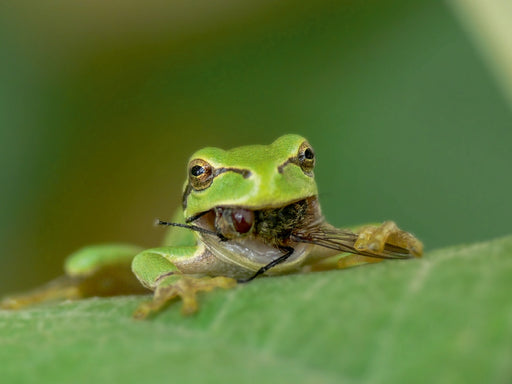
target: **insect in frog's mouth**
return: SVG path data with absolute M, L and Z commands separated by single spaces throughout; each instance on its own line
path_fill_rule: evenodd
M 307 244 L 318 246 L 338 252 L 348 252 L 381 259 L 401 259 L 413 257 L 408 249 L 386 243 L 383 250 L 376 252 L 369 250 L 359 250 L 355 245 L 358 238 L 357 234 L 349 230 L 336 228 L 325 222 L 321 214 L 317 197 L 314 196 L 275 208 L 250 209 L 242 207 L 230 207 L 220 206 L 199 214 L 189 219 L 186 224 L 158 221 L 158 224 L 188 228 L 197 232 L 203 236 L 203 242 L 211 247 L 217 247 L 221 244 L 212 239 L 216 236 L 221 242 L 230 241 L 224 247 L 223 251 L 233 248 L 251 258 L 251 255 L 260 252 L 266 259 L 270 251 L 274 257 L 270 258 L 268 264 L 264 265 L 251 277 L 246 282 L 250 280 L 292 257 L 297 256 L 296 249 Z
M 219 206 L 201 214 L 188 221 L 207 231 L 216 233 L 222 240 L 239 239 L 251 237 L 272 245 L 281 246 L 287 245 L 291 235 L 294 230 L 308 226 L 313 222 L 318 222 L 322 220 L 316 197 L 311 197 L 276 208 L 250 209 L 242 207 L 229 207 Z
M 270 269 L 294 256 L 300 257 L 305 248 L 304 244 L 300 245 L 296 242 L 311 243 L 309 238 L 304 241 L 297 235 L 299 231 L 306 231 L 310 228 L 320 225 L 323 221 L 317 198 L 314 196 L 291 203 L 282 207 L 257 209 L 250 209 L 242 207 L 228 207 L 220 206 L 199 214 L 187 220 L 187 224 L 165 222 L 158 220 L 157 224 L 182 227 L 195 231 L 203 236 L 203 242 L 214 248 L 219 247 L 220 243 L 213 241 L 212 236 L 217 237 L 221 242 L 228 242 L 223 248 L 221 254 L 229 250 L 244 254 L 247 259 L 261 260 L 263 266 L 247 279 L 239 280 L 239 282 L 246 282 L 251 280 Z
M 281 207 L 253 209 L 234 206 L 218 206 L 187 219 L 186 224 L 174 223 L 158 220 L 156 224 L 161 225 L 183 227 L 208 236 L 217 236 L 221 241 L 249 238 L 256 239 L 273 246 L 287 246 L 294 231 L 317 225 L 323 221 L 317 197 L 313 196 L 308 198 L 293 202 Z

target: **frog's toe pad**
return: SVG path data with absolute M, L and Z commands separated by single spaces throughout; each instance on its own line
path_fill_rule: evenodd
M 387 221 L 379 226 L 368 226 L 361 228 L 358 234 L 358 238 L 354 245 L 355 249 L 359 251 L 366 251 L 380 253 L 383 251 L 387 244 L 399 247 L 406 250 L 415 257 L 421 257 L 423 250 L 423 246 L 421 242 L 411 234 L 398 228 L 396 224 L 392 221 Z
M 179 298 L 183 300 L 182 311 L 182 315 L 190 315 L 198 311 L 198 304 L 196 294 L 199 292 L 207 292 L 217 288 L 227 289 L 236 286 L 236 280 L 228 277 L 193 277 L 181 275 L 179 276 L 174 275 L 170 282 L 163 280 L 161 285 L 157 287 L 152 301 L 143 303 L 136 310 L 133 315 L 135 319 L 143 319 L 158 312 L 165 307 L 172 301 Z

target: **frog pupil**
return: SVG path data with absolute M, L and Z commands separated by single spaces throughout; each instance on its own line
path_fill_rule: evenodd
M 304 152 L 304 154 L 305 158 L 309 159 L 313 159 L 314 158 L 314 154 L 312 150 L 309 148 L 307 148 Z
M 191 168 L 191 174 L 196 177 L 199 176 L 205 172 L 205 171 L 204 167 L 197 165 L 196 165 Z

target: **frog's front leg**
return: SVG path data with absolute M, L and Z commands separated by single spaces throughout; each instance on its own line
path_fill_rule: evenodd
M 394 246 L 405 250 L 412 255 L 416 257 L 421 257 L 423 250 L 423 245 L 415 236 L 408 232 L 402 230 L 392 221 L 387 221 L 379 225 L 369 225 L 359 228 L 356 232 L 358 235 L 357 241 L 355 242 L 354 247 L 357 251 L 382 253 L 386 246 Z
M 402 230 L 392 221 L 387 221 L 379 225 L 367 225 L 357 228 L 355 231 L 358 236 L 354 246 L 357 251 L 375 253 L 379 254 L 383 252 L 386 247 L 394 247 L 404 250 L 414 257 L 421 257 L 423 252 L 423 244 L 415 236 L 408 232 Z M 346 268 L 363 264 L 381 262 L 385 259 L 356 254 L 350 254 L 340 259 L 337 264 L 337 268 Z
M 132 269 L 134 273 L 144 286 L 154 291 L 153 300 L 141 304 L 134 313 L 134 318 L 143 319 L 158 312 L 174 300 L 181 298 L 183 302 L 182 313 L 186 316 L 197 311 L 198 307 L 196 293 L 202 291 L 206 292 L 218 288 L 233 288 L 236 284 L 236 280 L 228 277 L 220 276 L 213 277 L 205 275 L 204 266 L 205 262 L 204 258 L 205 248 L 198 246 L 185 246 L 181 247 L 165 247 L 146 250 L 137 255 L 133 260 Z M 193 270 L 196 264 L 198 274 L 183 273 L 178 266 L 187 265 L 187 271 Z
M 311 259 L 310 269 L 317 271 L 351 267 L 363 264 L 380 262 L 387 259 L 405 259 L 413 257 L 422 257 L 423 245 L 413 234 L 399 229 L 393 221 L 387 221 L 379 225 L 365 225 L 351 230 L 334 228 L 327 223 L 319 232 L 322 236 L 314 235 L 311 242 L 320 245 L 328 246 L 328 248 L 319 247 L 312 253 L 317 255 Z M 317 237 L 321 242 L 316 242 Z

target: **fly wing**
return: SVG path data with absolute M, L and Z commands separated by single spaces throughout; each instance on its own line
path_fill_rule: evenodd
M 345 253 L 351 253 L 381 259 L 407 259 L 415 257 L 409 250 L 386 242 L 382 251 L 360 250 L 354 247 L 359 235 L 347 229 L 339 229 L 328 224 L 323 223 L 319 225 L 307 228 L 295 230 L 290 237 L 297 242 L 308 243 L 335 250 Z

